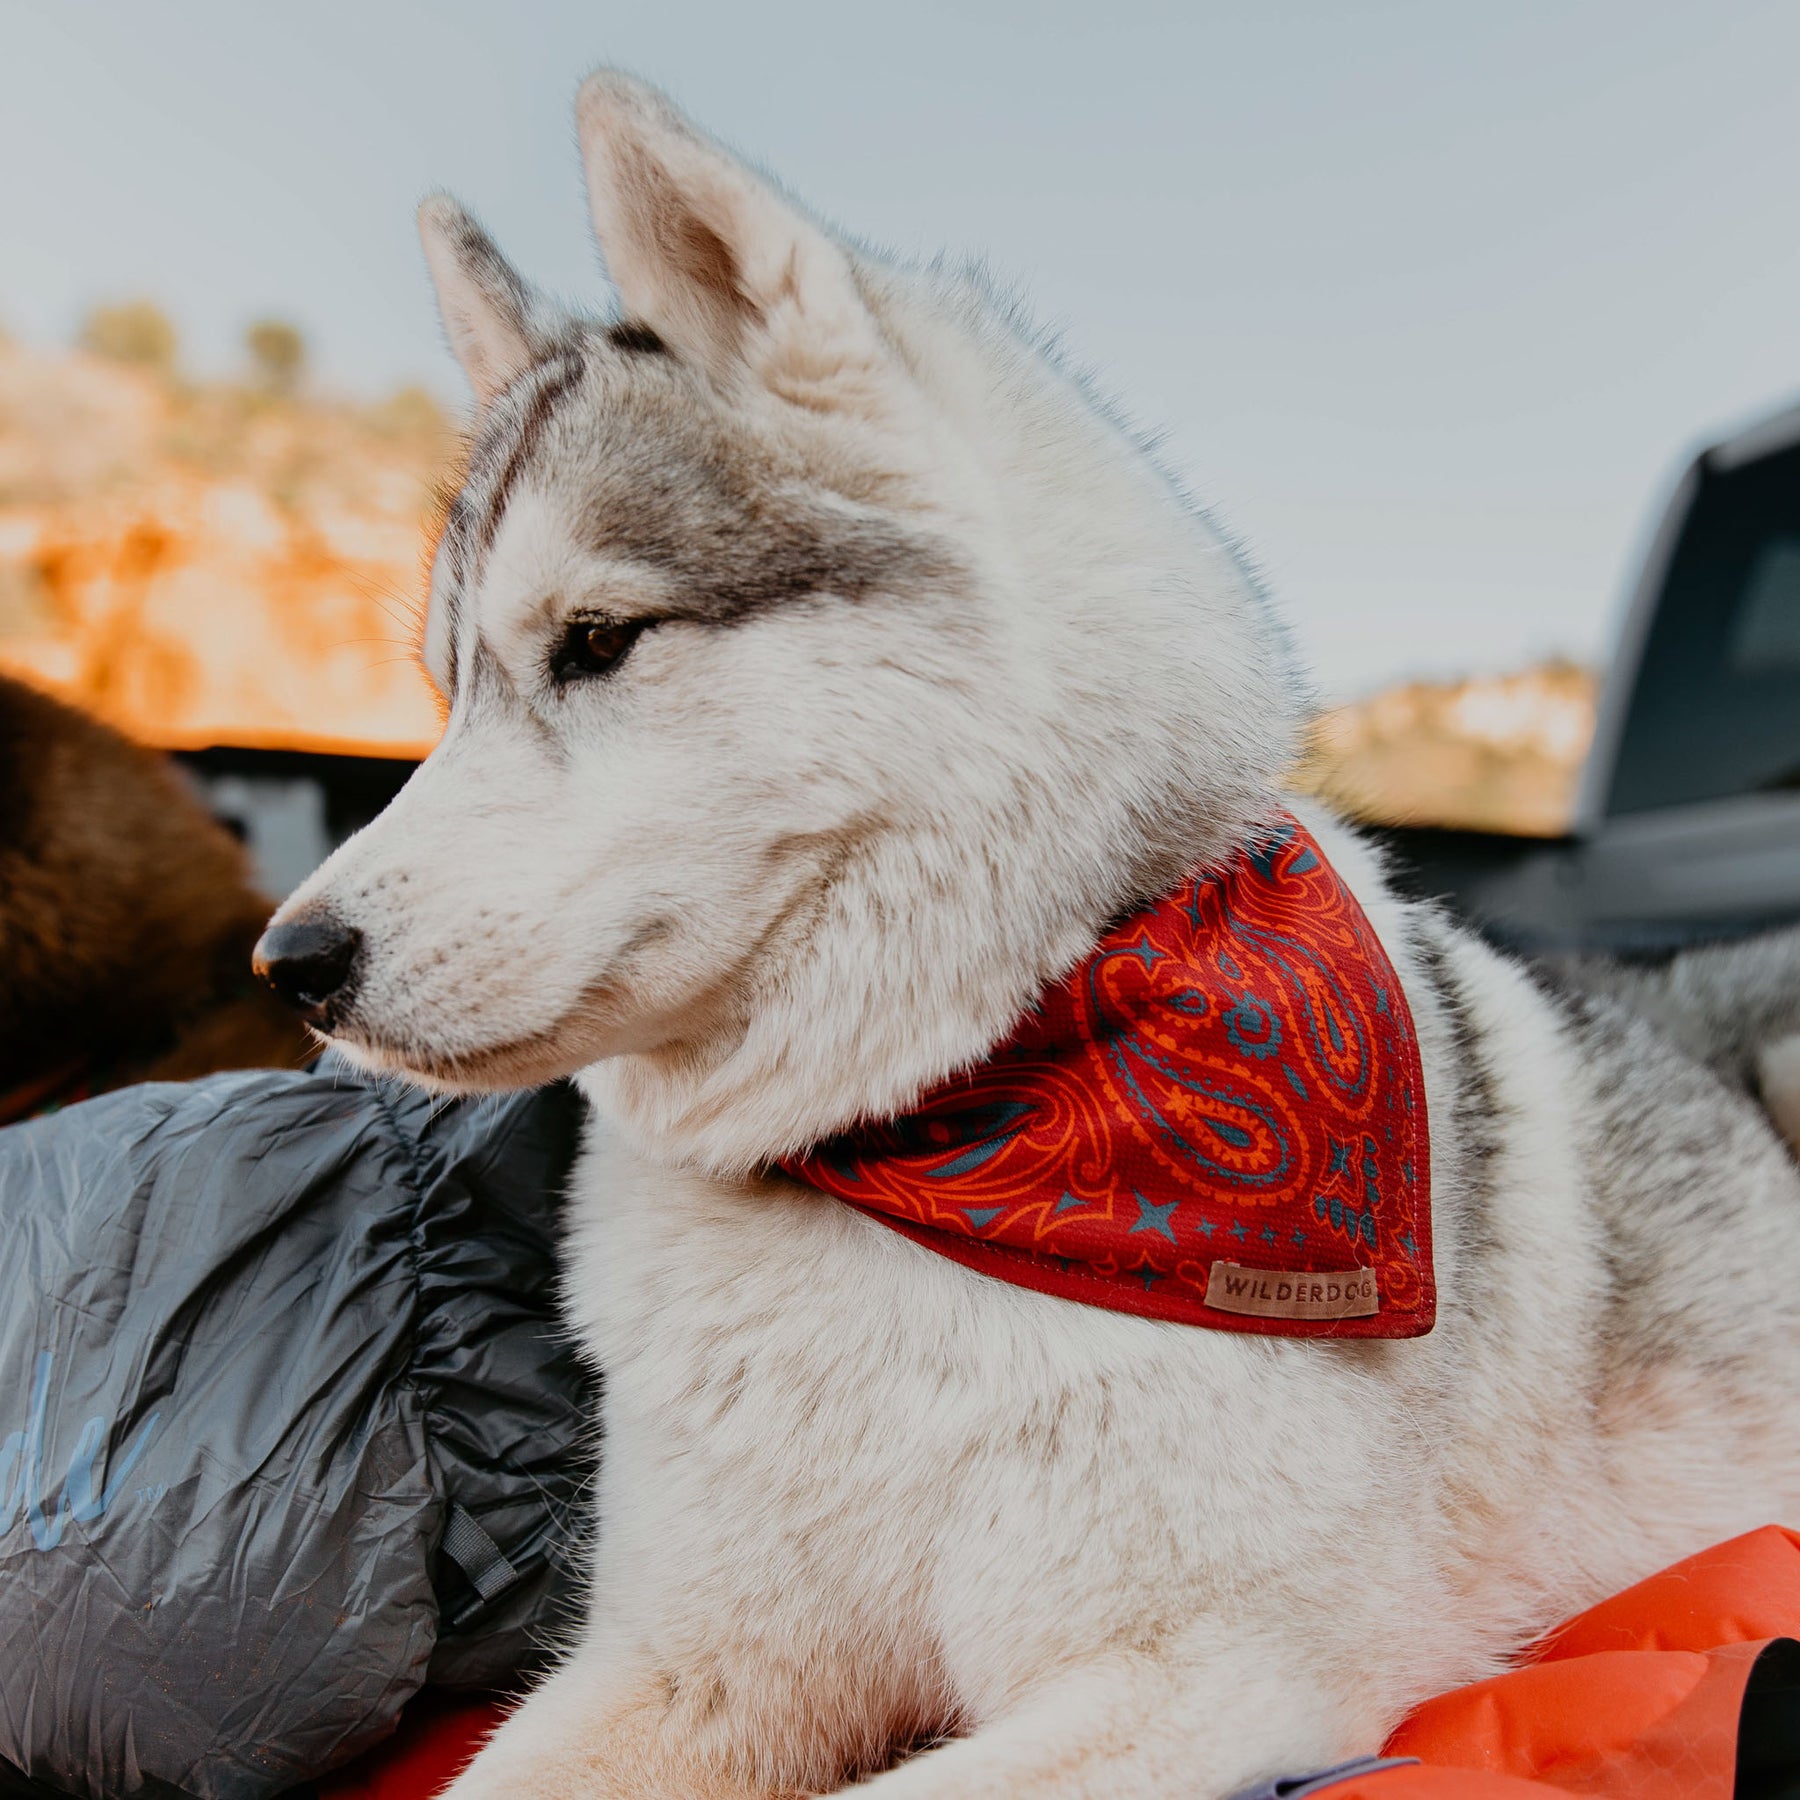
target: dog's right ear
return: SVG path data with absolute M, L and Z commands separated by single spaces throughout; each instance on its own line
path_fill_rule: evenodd
M 529 289 L 482 227 L 449 195 L 428 196 L 417 212 L 420 234 L 449 345 L 469 378 L 479 407 L 485 408 L 529 366 L 535 358 L 530 323 L 532 303 Z

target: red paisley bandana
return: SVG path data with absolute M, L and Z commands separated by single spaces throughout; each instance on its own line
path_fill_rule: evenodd
M 981 1273 L 1118 1311 L 1229 1330 L 1305 1336 L 1410 1338 L 1430 1331 L 1436 1314 L 1430 1243 L 1428 1130 L 1421 1067 L 1411 1016 L 1394 970 L 1361 908 L 1298 822 L 1283 818 L 1264 842 L 1240 852 L 1224 875 L 1201 875 L 1116 926 L 980 1066 L 937 1087 L 902 1119 L 850 1132 L 782 1165 L 791 1174 Z

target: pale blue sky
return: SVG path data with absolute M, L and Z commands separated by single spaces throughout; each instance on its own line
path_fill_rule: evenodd
M 411 229 L 416 198 L 443 185 L 473 205 L 532 277 L 571 296 L 597 290 L 568 113 L 579 74 L 603 59 L 639 69 L 861 236 L 906 250 L 983 251 L 1140 419 L 1166 428 L 1169 459 L 1254 552 L 1328 692 L 1353 692 L 1402 674 L 1502 667 L 1550 650 L 1601 655 L 1642 524 L 1684 446 L 1793 396 L 1800 372 L 1800 6 L 1609 0 L 1555 4 L 1055 4 L 666 0 L 656 5 L 293 0 L 0 0 L 0 323 L 28 339 L 64 339 L 94 299 L 148 292 L 176 315 L 198 367 L 225 365 L 248 317 L 279 311 L 306 328 L 324 380 L 363 392 L 418 378 L 455 394 Z

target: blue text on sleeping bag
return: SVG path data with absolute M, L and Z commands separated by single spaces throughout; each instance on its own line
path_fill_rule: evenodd
M 96 1482 L 95 1464 L 107 1440 L 109 1421 L 99 1414 L 88 1419 L 82 1426 L 69 1461 L 59 1504 L 48 1510 L 43 1463 L 53 1352 L 39 1351 L 35 1365 L 28 1424 L 0 1441 L 0 1536 L 8 1533 L 23 1515 L 37 1550 L 55 1549 L 71 1519 L 82 1525 L 99 1520 L 117 1497 L 157 1425 L 160 1414 L 152 1412 L 101 1488 Z

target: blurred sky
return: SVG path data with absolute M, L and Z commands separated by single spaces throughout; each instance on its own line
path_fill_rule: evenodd
M 410 219 L 417 198 L 442 185 L 470 202 L 532 277 L 567 296 L 598 292 L 569 118 L 573 84 L 590 65 L 614 60 L 659 80 L 718 134 L 759 158 L 826 215 L 881 245 L 984 252 L 1140 420 L 1166 428 L 1169 459 L 1257 557 L 1328 694 L 1353 693 L 1402 674 L 1502 668 L 1554 650 L 1601 657 L 1644 523 L 1683 449 L 1800 389 L 1800 6 L 1626 0 L 1484 3 L 1001 4 L 999 0 L 658 0 L 651 5 L 517 1 L 0 0 L 0 324 L 26 339 L 66 340 L 93 301 L 148 293 L 176 317 L 194 367 L 229 367 L 247 319 L 278 312 L 304 327 L 323 381 L 369 393 L 413 378 L 461 394 L 439 339 Z

